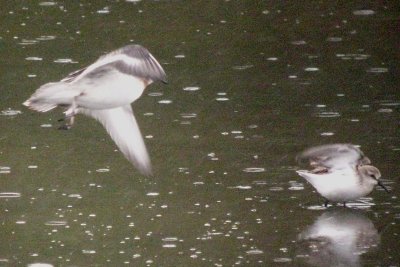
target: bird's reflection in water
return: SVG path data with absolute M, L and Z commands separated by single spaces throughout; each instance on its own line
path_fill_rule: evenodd
M 359 210 L 354 210 L 343 208 L 335 208 L 327 211 L 317 218 L 313 224 L 306 229 L 298 236 L 299 244 L 299 250 L 297 254 L 307 255 L 305 258 L 308 263 L 314 266 L 350 266 L 352 267 L 361 266 L 360 260 L 360 256 L 368 251 L 372 248 L 377 247 L 380 241 L 380 235 L 372 222 Z

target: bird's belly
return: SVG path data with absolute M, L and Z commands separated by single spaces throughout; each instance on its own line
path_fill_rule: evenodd
M 82 91 L 80 95 L 76 97 L 76 104 L 80 107 L 91 109 L 108 109 L 123 106 L 132 103 L 141 96 L 144 90 L 145 86 L 144 82 L 140 79 L 130 76 L 121 74 L 111 79 L 100 79 L 94 82 L 83 81 L 82 86 Z
M 359 182 L 359 178 L 353 175 L 335 175 L 332 179 L 320 180 L 316 188 L 319 193 L 326 198 L 331 201 L 337 202 L 353 200 L 357 199 L 366 195 L 371 192 L 370 188 L 365 187 Z

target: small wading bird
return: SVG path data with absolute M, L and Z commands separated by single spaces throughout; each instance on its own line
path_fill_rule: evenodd
M 67 123 L 64 128 L 68 129 L 73 125 L 76 114 L 84 114 L 97 120 L 103 125 L 120 150 L 131 163 L 138 168 L 140 172 L 146 175 L 151 175 L 151 164 L 145 144 L 131 107 L 131 103 L 138 99 L 142 94 L 145 88 L 153 82 L 158 81 L 166 82 L 166 75 L 162 67 L 146 48 L 139 45 L 128 45 L 101 57 L 91 65 L 70 74 L 59 82 L 52 82 L 43 85 L 27 100 L 23 104 L 33 110 L 41 112 L 47 112 L 59 106 L 66 107 L 65 116 Z
M 361 197 L 368 195 L 374 188 L 377 185 L 381 186 L 386 192 L 389 192 L 379 179 L 381 175 L 380 171 L 375 167 L 371 165 L 371 161 L 363 153 L 360 149 L 353 145 L 349 144 L 330 144 L 309 148 L 296 157 L 300 164 L 307 160 L 313 170 L 298 170 L 297 173 L 308 181 L 317 191 L 321 195 L 326 199 L 325 206 L 330 202 L 343 202 L 344 207 L 347 201 L 355 200 Z

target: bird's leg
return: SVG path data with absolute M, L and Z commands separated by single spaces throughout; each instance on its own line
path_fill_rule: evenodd
M 58 120 L 60 121 L 64 121 L 68 119 L 69 121 L 67 122 L 63 125 L 59 127 L 59 129 L 64 130 L 69 130 L 72 126 L 74 124 L 75 118 L 76 113 L 77 115 L 77 109 L 78 111 L 77 105 L 75 101 L 73 101 L 71 105 L 64 113 L 65 114 L 65 118 Z
M 324 203 L 324 206 L 327 207 L 329 203 L 329 200 L 326 199 Z
M 346 202 L 343 202 L 343 207 L 346 207 Z

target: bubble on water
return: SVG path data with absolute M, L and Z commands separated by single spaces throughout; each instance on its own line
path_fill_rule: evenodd
M 30 263 L 32 264 L 28 264 L 27 267 L 55 267 L 51 264 L 45 263 Z
M 154 97 L 162 96 L 164 94 L 161 92 L 151 92 L 153 93 L 149 93 L 148 95 Z
M 187 119 L 192 118 L 196 118 L 197 116 L 197 114 L 195 113 L 182 113 L 180 114 L 182 118 L 186 118 Z
M 165 248 L 176 248 L 176 244 L 170 243 L 166 243 L 168 244 L 163 244 L 162 247 Z
M 247 251 L 246 250 L 246 254 L 251 255 L 257 255 L 265 253 L 261 250 L 257 249 L 252 249 Z
M 23 45 L 33 45 L 38 43 L 38 41 L 36 40 L 26 39 L 22 39 L 22 41 L 18 44 Z
M 389 108 L 382 108 L 377 111 L 380 113 L 392 113 L 393 111 L 393 109 Z
M 160 104 L 170 104 L 174 101 L 170 100 L 161 100 L 157 102 Z
M 99 168 L 101 169 L 97 169 L 96 172 L 101 173 L 108 172 L 111 170 L 108 168 Z
M 304 184 L 296 181 L 291 181 L 289 182 L 290 186 L 288 189 L 292 191 L 304 190 Z
M 303 40 L 300 40 L 296 41 L 292 41 L 291 44 L 296 45 L 303 45 L 307 44 L 307 42 Z
M 313 206 L 308 206 L 307 209 L 310 210 L 326 210 L 327 208 L 325 206 L 321 205 L 311 205 Z
M 109 6 L 108 8 L 107 6 L 102 9 L 100 10 L 95 11 L 99 14 L 109 14 L 110 12 Z
M 7 166 L 0 166 L 0 174 L 7 174 L 11 173 L 11 168 Z
M 19 110 L 14 110 L 10 108 L 7 109 L 2 111 L 1 111 L 0 115 L 5 116 L 15 116 L 23 113 Z
M 388 72 L 388 68 L 380 67 L 375 67 L 368 69 L 367 72 L 372 73 L 386 73 Z
M 328 40 L 326 41 L 331 42 L 341 42 L 343 39 L 340 37 L 330 37 L 326 39 Z
M 252 186 L 246 185 L 237 185 L 239 186 L 230 187 L 228 187 L 232 189 L 247 190 L 252 189 Z
M 244 70 L 254 67 L 254 65 L 248 64 L 249 65 L 245 65 L 233 66 L 232 68 L 235 70 Z
M 196 86 L 191 86 L 187 87 L 184 87 L 183 90 L 186 91 L 196 91 L 200 90 L 200 87 Z
M 78 63 L 78 62 L 71 60 L 73 59 L 67 58 L 59 58 L 61 59 L 57 59 L 53 61 L 54 63 L 67 64 L 73 64 Z
M 285 189 L 283 187 L 279 186 L 272 186 L 274 187 L 270 187 L 269 190 L 272 191 L 282 191 Z
M 43 41 L 53 40 L 56 39 L 56 36 L 48 35 L 43 35 L 37 38 L 36 39 L 36 40 Z
M 82 253 L 85 254 L 96 254 L 96 251 L 94 250 L 87 250 L 86 249 L 82 250 Z
M 305 71 L 310 72 L 314 72 L 319 71 L 319 68 L 317 67 L 308 67 L 304 69 Z
M 80 199 L 83 197 L 79 194 L 69 194 L 68 197 L 71 198 L 75 198 Z
M 339 117 L 342 115 L 338 112 L 319 112 L 321 113 L 317 113 L 317 117 L 326 118 L 332 118 Z
M 277 263 L 285 263 L 290 262 L 293 260 L 289 258 L 274 258 L 273 261 Z
M 362 10 L 354 10 L 353 13 L 354 15 L 359 16 L 365 16 L 374 15 L 375 13 L 375 11 L 373 10 L 364 9 Z
M 44 1 L 46 2 L 41 2 L 40 1 L 39 6 L 54 6 L 58 4 L 56 2 L 48 1 Z
M 44 59 L 40 57 L 36 57 L 32 56 L 33 57 L 26 57 L 25 60 L 30 61 L 41 61 Z
M 65 226 L 67 225 L 67 221 L 48 221 L 44 224 L 47 226 Z
M 258 167 L 251 167 L 243 169 L 244 172 L 251 173 L 258 173 L 267 171 L 264 169 L 266 168 Z

